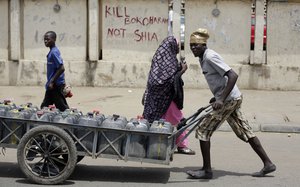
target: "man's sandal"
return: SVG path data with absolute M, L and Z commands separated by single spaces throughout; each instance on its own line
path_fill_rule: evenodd
M 192 180 L 193 179 L 212 179 L 213 177 L 213 173 L 211 171 L 207 171 L 200 169 L 198 170 L 190 170 L 186 172 Z
M 266 166 L 263 168 L 258 172 L 253 173 L 252 176 L 255 177 L 263 177 L 267 174 L 275 171 L 276 170 L 276 166 L 274 164 L 270 164 L 272 165 Z

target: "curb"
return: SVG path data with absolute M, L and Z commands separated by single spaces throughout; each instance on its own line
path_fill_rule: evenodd
M 262 124 L 261 127 L 261 131 L 264 132 L 272 132 L 289 133 L 300 133 L 300 125 L 298 124 Z
M 283 124 L 253 124 L 252 127 L 253 131 L 256 132 L 269 132 L 286 133 L 300 133 L 300 124 L 290 124 L 287 123 Z M 225 132 L 231 132 L 232 130 L 230 126 L 226 123 L 225 123 L 223 124 L 222 124 L 218 130 L 218 131 Z

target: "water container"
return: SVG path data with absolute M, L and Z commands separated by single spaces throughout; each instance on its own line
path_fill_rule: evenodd
M 32 115 L 38 111 L 38 107 L 33 105 L 31 104 L 33 103 L 25 103 L 27 104 L 23 104 L 18 107 L 21 108 L 22 108 L 22 112 L 24 113 L 24 118 L 26 119 L 30 119 Z
M 50 116 L 51 115 L 47 114 L 44 113 L 48 113 L 42 110 L 40 110 L 38 111 L 32 115 L 30 119 L 33 120 L 39 121 L 43 121 L 50 122 Z
M 128 156 L 133 157 L 143 158 L 146 157 L 147 136 L 140 134 L 132 134 L 128 137 L 129 139 L 129 141 L 127 145 L 128 155 Z M 133 131 L 137 131 L 148 132 L 150 124 L 149 123 L 146 119 L 137 118 L 133 118 L 126 124 L 125 129 L 128 130 Z M 123 146 L 123 153 L 125 153 L 125 146 Z M 123 145 L 126 145 L 126 141 L 125 140 Z
M 2 137 L 6 139 L 2 142 L 4 143 L 11 144 L 18 144 L 19 142 L 19 138 L 20 140 L 25 133 L 26 131 L 26 122 L 22 122 L 13 120 L 6 120 L 6 123 L 7 127 L 3 127 L 3 133 Z M 25 119 L 25 115 L 26 113 L 22 111 L 24 109 L 20 108 L 18 109 L 13 109 L 8 111 L 6 115 L 6 117 L 20 119 Z M 11 133 L 13 134 L 10 134 Z M 8 138 L 5 138 L 6 137 Z
M 6 115 L 8 111 L 16 108 L 16 105 L 11 101 L 13 100 L 7 99 L 3 101 L 0 105 L 0 116 L 5 117 L 6 117 Z
M 66 109 L 65 111 L 58 114 L 53 117 L 53 122 L 59 123 L 74 124 L 78 124 L 80 118 L 82 114 L 81 112 L 76 109 Z
M 93 112 L 88 112 L 87 114 L 80 117 L 78 123 L 78 124 L 86 126 L 99 126 L 105 118 L 104 115 L 99 113 L 97 114 Z M 77 128 L 75 134 L 78 138 L 82 138 L 81 141 L 85 147 L 89 150 L 92 150 L 94 138 L 94 132 L 90 130 L 82 128 Z M 77 144 L 77 150 L 83 151 L 84 150 L 81 145 Z M 87 135 L 85 134 L 90 133 Z M 83 138 L 81 137 L 86 136 Z
M 37 112 L 32 115 L 30 119 L 32 120 L 41 121 L 52 122 L 54 117 L 58 114 L 60 113 L 58 109 L 51 107 L 43 107 L 42 109 L 37 111 Z
M 108 144 L 109 146 L 108 139 L 110 142 L 111 142 L 118 138 L 121 134 L 121 133 L 109 131 L 103 131 L 99 133 L 100 140 L 98 146 L 98 152 L 101 151 L 101 153 L 106 154 L 110 154 L 115 155 L 117 154 L 115 150 L 110 146 L 109 147 L 104 149 Z M 115 129 L 125 129 L 125 127 L 128 122 L 126 118 L 118 115 L 112 115 L 114 116 L 109 116 L 104 120 L 100 126 L 104 128 Z M 113 145 L 120 154 L 121 152 L 122 144 L 125 137 L 123 137 L 114 142 Z M 108 140 L 101 134 L 104 133 Z
M 13 109 L 17 107 L 16 106 L 12 101 L 13 100 L 7 99 L 2 102 L 0 102 L 0 117 L 6 117 L 8 111 Z M 0 140 L 5 137 L 3 132 L 5 128 L 3 124 L 0 124 Z
M 102 114 L 101 114 L 99 110 L 93 110 L 93 117 L 97 120 L 99 124 L 97 125 L 101 125 L 104 120 L 105 120 L 105 116 Z
M 168 142 L 167 135 L 150 135 L 149 138 L 147 152 L 147 158 L 162 160 L 164 160 L 166 159 L 166 155 Z M 150 132 L 154 132 L 165 133 L 165 134 L 174 132 L 173 131 L 173 128 L 171 124 L 172 123 L 166 122 L 164 120 L 160 120 L 158 121 L 154 121 L 151 125 L 150 129 L 149 130 Z

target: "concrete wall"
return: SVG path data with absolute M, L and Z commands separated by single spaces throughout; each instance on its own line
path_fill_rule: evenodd
M 268 1 L 267 12 L 267 66 L 263 69 L 269 69 L 267 74 L 270 80 L 264 81 L 264 84 L 260 87 L 271 87 L 283 90 L 291 90 L 295 89 L 299 90 L 300 86 L 300 63 L 299 59 L 300 43 L 300 0 L 291 0 L 284 2 L 272 1 Z
M 245 64 L 249 63 L 250 39 L 250 25 L 251 5 L 252 1 L 226 1 L 204 0 L 190 0 L 186 2 L 186 39 L 185 48 L 187 49 L 186 53 L 187 59 L 194 59 L 193 55 L 189 49 L 189 37 L 191 33 L 200 27 L 208 29 L 210 33 L 210 37 L 208 41 L 208 46 L 216 51 L 221 54 L 228 64 Z M 219 10 L 220 14 L 218 16 L 214 16 L 213 13 L 214 9 Z
M 102 0 L 102 6 L 101 19 L 103 31 L 102 32 L 103 60 L 107 61 L 136 62 L 148 63 L 151 59 L 155 50 L 162 40 L 167 36 L 168 20 L 168 1 L 154 0 L 144 0 L 140 1 L 132 0 Z
M 191 65 L 189 66 L 188 75 L 184 75 L 185 82 L 191 87 L 207 87 L 207 82 L 203 79 L 199 64 L 198 58 L 195 58 L 191 52 L 189 46 L 189 39 L 192 32 L 201 27 L 209 29 L 210 37 L 208 40 L 208 47 L 218 52 L 230 66 L 241 66 L 249 63 L 250 45 L 251 5 L 252 1 L 219 1 L 215 4 L 216 0 L 188 0 L 185 5 L 185 12 L 186 17 L 185 21 L 186 25 L 185 38 L 186 59 Z M 219 10 L 219 15 L 213 13 L 217 10 Z
M 23 17 L 23 44 L 22 51 L 23 57 L 16 66 L 17 81 L 16 82 L 17 85 L 44 85 L 46 81 L 46 56 L 50 49 L 45 47 L 43 39 L 45 32 L 52 30 L 56 32 L 57 36 L 56 44 L 60 50 L 65 64 L 67 80 L 70 83 L 76 85 L 85 85 L 85 64 L 87 57 L 87 1 L 74 1 L 68 0 L 59 2 L 60 8 L 59 10 L 55 10 L 56 1 L 44 0 L 38 0 L 34 1 L 28 0 L 24 0 L 22 5 Z
M 0 26 L 1 24 L 0 31 L 0 60 L 7 60 L 8 58 L 8 32 L 9 24 L 8 26 L 9 21 L 8 16 L 8 2 L 6 1 L 0 1 Z
M 44 85 L 46 78 L 46 56 L 49 50 L 44 46 L 43 36 L 46 31 L 53 30 L 58 34 L 57 45 L 60 49 L 65 63 L 67 82 L 75 86 L 116 86 L 145 87 L 152 57 L 159 44 L 168 34 L 168 0 L 69 0 L 59 1 L 60 11 L 53 10 L 57 1 L 49 0 L 18 0 L 14 1 L 4 0 L 0 2 L 0 85 Z M 299 52 L 299 22 L 300 0 L 290 0 L 286 2 L 268 1 L 268 9 L 267 20 L 268 26 L 267 51 L 263 54 L 261 44 L 257 44 L 254 58 L 250 59 L 250 25 L 252 0 L 241 1 L 237 0 L 186 0 L 185 9 L 185 35 L 185 53 L 189 68 L 184 77 L 185 87 L 194 88 L 207 88 L 206 83 L 202 75 L 198 60 L 194 58 L 189 48 L 189 37 L 192 32 L 200 27 L 208 28 L 211 36 L 207 45 L 222 55 L 225 60 L 239 75 L 238 85 L 241 89 L 261 89 L 300 90 Z M 259 18 L 256 31 L 263 30 L 262 0 L 255 0 L 261 9 L 255 13 Z M 174 19 L 179 18 L 180 12 L 174 12 Z M 260 32 L 255 39 L 263 40 Z M 177 27 L 174 34 L 179 37 L 179 31 Z M 178 24 L 178 20 L 173 20 L 174 25 Z M 180 3 L 180 0 L 174 0 L 174 3 Z M 179 11 L 178 5 L 174 11 Z M 266 60 L 261 54 L 266 55 Z
M 54 10 L 55 1 L 49 0 L 24 0 L 24 20 L 23 18 L 24 26 L 24 59 L 29 60 L 44 60 L 49 50 L 44 46 L 43 37 L 46 31 L 52 30 L 56 32 L 57 36 L 57 45 L 61 51 L 64 60 L 82 61 L 86 61 L 87 29 L 87 6 L 86 1 L 74 1 L 68 0 L 64 1 L 60 1 L 60 11 L 56 12 Z
M 268 12 L 267 16 L 268 26 L 268 38 L 267 42 L 268 48 L 268 64 L 271 65 L 299 66 L 300 38 L 300 1 L 291 2 L 287 3 L 281 2 L 274 2 L 270 1 L 268 4 Z M 280 14 L 277 13 L 280 12 Z
M 8 58 L 8 44 L 9 40 L 8 35 L 9 26 L 8 11 L 8 1 L 0 1 L 0 45 L 0 85 L 8 85 L 9 79 L 8 77 L 9 63 L 7 62 Z

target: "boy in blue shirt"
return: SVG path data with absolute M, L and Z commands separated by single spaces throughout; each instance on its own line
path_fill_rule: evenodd
M 47 82 L 45 86 L 46 87 L 46 91 L 44 99 L 41 105 L 41 108 L 50 106 L 51 105 L 55 104 L 55 105 L 60 111 L 64 111 L 64 110 L 69 108 L 63 92 L 65 85 L 65 77 L 64 73 L 65 69 L 63 63 L 63 61 L 61 57 L 59 49 L 57 48 L 55 44 L 56 38 L 56 33 L 52 31 L 47 31 L 44 36 L 44 40 L 45 46 L 50 48 L 50 50 L 47 56 Z

